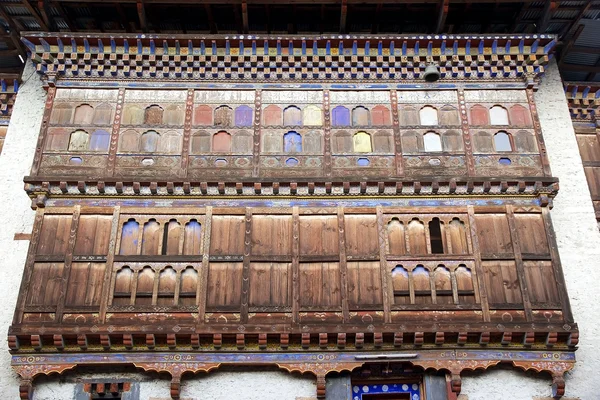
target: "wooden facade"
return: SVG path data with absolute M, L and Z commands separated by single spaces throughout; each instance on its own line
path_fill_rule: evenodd
M 178 38 L 98 38 L 91 47 L 88 38 L 32 35 L 24 39 L 47 82 L 48 97 L 32 171 L 24 185 L 37 211 L 27 262 L 9 341 L 15 368 L 23 378 L 22 397 L 30 396 L 34 376 L 102 362 L 170 372 L 172 397 L 178 398 L 182 373 L 214 370 L 222 364 L 271 365 L 317 375 L 317 397 L 325 398 L 325 375 L 331 371 L 362 371 L 353 383 L 370 374 L 415 382 L 402 391 L 420 396 L 421 371 L 431 368 L 448 373 L 449 399 L 460 393 L 460 372 L 506 362 L 520 368 L 552 373 L 555 397 L 564 394 L 563 373 L 573 367 L 578 331 L 571 314 L 549 210 L 558 186 L 548 163 L 532 91 L 554 44 L 552 38 L 404 37 L 378 39 L 290 38 Z M 439 83 L 425 84 L 421 76 L 424 63 L 436 63 L 443 72 Z M 378 357 L 395 361 L 385 371 Z

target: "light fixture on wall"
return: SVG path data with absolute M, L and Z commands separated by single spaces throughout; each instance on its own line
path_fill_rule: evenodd
M 423 79 L 427 82 L 434 82 L 440 79 L 441 75 L 437 66 L 438 65 L 432 64 L 427 65 L 427 66 L 423 74 Z

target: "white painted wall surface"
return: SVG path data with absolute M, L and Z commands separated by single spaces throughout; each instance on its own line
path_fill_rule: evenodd
M 14 233 L 31 233 L 35 213 L 30 209 L 30 201 L 23 188 L 23 177 L 29 174 L 35 151 L 44 109 L 46 94 L 42 87 L 40 78 L 29 61 L 23 73 L 23 82 L 19 90 L 15 103 L 3 150 L 0 156 L 0 210 L 2 218 L 2 229 L 0 229 L 0 337 L 3 344 L 0 353 L 0 393 L 7 399 L 18 399 L 18 381 L 17 376 L 10 367 L 10 356 L 6 342 L 8 328 L 12 321 L 29 244 L 29 241 L 14 241 Z

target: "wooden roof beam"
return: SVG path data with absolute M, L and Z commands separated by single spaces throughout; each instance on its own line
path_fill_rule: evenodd
M 565 37 L 569 36 L 573 28 L 574 27 L 578 27 L 581 20 L 587 11 L 591 8 L 592 4 L 592 0 L 587 0 L 586 4 L 585 5 L 579 12 L 575 19 L 569 24 L 567 26 L 561 33 L 562 34 L 560 35 Z
M 583 25 L 579 25 L 576 31 L 572 37 L 567 41 L 562 50 L 560 53 L 559 69 L 563 64 L 564 66 L 564 61 L 567 55 L 572 49 L 576 41 L 582 32 L 585 26 Z
M 557 8 L 558 4 L 556 0 L 545 0 L 544 9 L 543 7 L 542 15 L 538 21 L 537 26 L 537 33 L 544 33 L 549 25 L 551 17 L 553 11 Z
M 341 6 L 340 25 L 340 33 L 346 33 L 347 15 L 347 8 L 348 10 L 347 0 L 342 0 Z
M 591 81 L 594 80 L 596 74 L 599 73 L 600 73 L 600 58 L 599 58 L 594 67 L 585 67 L 590 71 L 588 74 L 586 78 L 587 81 Z
M 216 25 L 212 11 L 211 5 L 209 4 L 205 4 L 205 12 L 206 12 L 209 25 L 210 33 L 213 34 L 217 34 L 218 32 L 217 25 Z
M 5 33 L 10 36 L 10 38 L 14 45 L 17 50 L 18 48 L 20 52 L 19 54 L 24 60 L 26 57 L 26 52 L 24 48 L 24 44 L 20 41 L 18 33 L 19 32 L 14 25 L 12 20 L 6 13 L 3 7 L 0 6 L 0 18 L 4 19 L 9 27 L 8 31 L 2 24 L 0 26 Z
M 62 19 L 64 20 L 67 25 L 69 31 L 72 32 L 77 32 L 78 30 L 75 25 L 70 18 L 67 12 L 58 1 L 56 1 L 53 3 Z
M 41 17 L 46 25 L 51 29 L 48 30 L 58 30 L 53 20 L 49 18 L 50 13 L 48 9 L 48 5 L 46 0 L 39 0 L 38 3 L 38 7 Z M 24 1 L 27 2 L 27 0 Z
M 449 8 L 450 0 L 440 0 L 438 4 L 438 13 L 436 27 L 434 33 L 442 33 L 448 13 Z
M 137 8 L 138 16 L 141 28 L 144 33 L 147 33 L 148 31 L 146 16 L 144 2 L 143 0 L 137 0 Z
M 596 48 L 597 47 L 583 46 L 575 46 L 575 45 L 571 47 L 570 52 L 576 53 L 593 54 L 600 54 L 600 47 Z
M 246 0 L 242 0 L 241 9 L 242 7 L 242 26 L 243 28 L 242 33 L 248 34 L 249 30 L 248 11 L 247 1 Z
M 28 0 L 21 0 L 21 3 L 28 11 L 34 18 L 43 31 L 48 31 L 49 29 L 49 25 L 51 24 L 46 24 L 46 23 L 38 13 L 38 11 L 32 7 Z

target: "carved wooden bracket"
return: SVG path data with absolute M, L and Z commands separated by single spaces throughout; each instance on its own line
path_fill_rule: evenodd
M 180 361 L 175 360 L 172 362 L 140 363 L 134 363 L 135 367 L 143 369 L 145 371 L 166 372 L 171 375 L 171 380 L 170 391 L 172 399 L 180 399 L 181 383 L 181 378 L 184 373 L 189 372 L 195 374 L 199 372 L 205 372 L 207 373 L 218 368 L 222 363 L 204 363 Z
M 573 362 L 545 361 L 512 361 L 512 364 L 516 367 L 523 369 L 524 371 L 533 370 L 539 373 L 543 371 L 551 373 L 552 379 L 552 397 L 557 398 L 564 396 L 565 390 L 565 385 L 564 374 L 575 366 Z
M 49 375 L 53 373 L 59 374 L 59 375 L 68 370 L 74 369 L 78 364 L 61 364 L 57 365 L 37 364 L 25 365 L 13 366 L 14 371 L 19 375 L 21 379 L 19 387 L 19 398 L 23 400 L 28 400 L 32 399 L 33 393 L 33 382 L 34 378 L 40 375 Z
M 455 394 L 460 394 L 461 390 L 462 382 L 460 374 L 463 370 L 471 370 L 482 369 L 484 370 L 492 366 L 499 364 L 501 360 L 460 360 L 453 359 L 449 360 L 422 360 L 424 361 L 414 360 L 409 361 L 414 365 L 421 367 L 424 369 L 447 370 L 451 375 L 451 389 Z
M 331 362 L 317 363 L 319 362 L 312 363 L 306 362 L 308 363 L 293 363 L 289 364 L 285 363 L 278 363 L 277 366 L 289 372 L 299 372 L 302 374 L 308 372 L 314 374 L 317 379 L 317 398 L 324 399 L 326 395 L 326 375 L 330 372 L 337 372 L 348 371 L 350 372 L 356 368 L 360 367 L 365 363 L 361 362 L 351 362 L 337 363 Z

